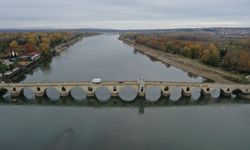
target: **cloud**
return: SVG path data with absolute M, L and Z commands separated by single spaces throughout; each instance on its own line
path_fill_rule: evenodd
M 207 1 L 195 0 L 128 0 L 51 0 L 21 0 L 7 0 L 9 1 L 0 0 L 0 28 L 74 28 L 78 27 L 85 28 L 119 28 L 123 29 L 144 28 L 160 28 L 195 27 L 229 26 L 250 26 L 250 8 L 249 10 L 250 0 L 211 0 Z

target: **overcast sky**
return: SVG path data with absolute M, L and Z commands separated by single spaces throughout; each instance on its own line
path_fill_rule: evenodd
M 105 28 L 126 29 L 173 28 L 200 27 L 250 27 L 250 0 L 0 0 L 0 28 Z

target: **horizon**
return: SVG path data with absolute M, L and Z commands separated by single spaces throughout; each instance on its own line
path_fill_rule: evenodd
M 246 0 L 213 0 L 200 2 L 199 0 L 191 0 L 187 1 L 179 0 L 157 0 L 153 1 L 147 0 L 143 1 L 137 0 L 107 0 L 103 1 L 95 0 L 56 0 L 52 2 L 46 0 L 42 1 L 22 0 L 24 1 L 12 0 L 7 1 L 1 0 L 0 11 L 0 28 L 3 29 L 31 29 L 41 29 L 54 28 L 58 29 L 94 28 L 104 28 L 124 30 L 139 29 L 164 29 L 187 28 L 195 28 L 234 27 L 250 27 L 250 11 L 248 7 L 250 5 L 250 1 Z
M 217 26 L 213 27 L 187 27 L 171 28 L 153 28 L 137 29 L 138 28 L 126 29 L 110 28 L 83 28 L 85 27 L 81 28 L 27 28 L 29 27 L 25 28 L 0 28 L 1 31 L 10 30 L 21 30 L 19 31 L 26 30 L 114 30 L 123 31 L 130 30 L 128 31 L 139 30 L 177 30 L 194 29 L 192 30 L 201 29 L 249 29 L 250 27 L 250 26 L 242 27 L 234 27 Z

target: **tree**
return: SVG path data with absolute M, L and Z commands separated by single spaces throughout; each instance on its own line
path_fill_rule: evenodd
M 238 59 L 239 63 L 239 70 L 242 72 L 250 72 L 250 54 L 249 53 L 245 51 L 241 51 L 239 54 L 239 61 Z
M 165 45 L 165 49 L 167 52 L 171 52 L 174 48 L 174 43 L 172 41 L 168 41 Z
M 17 42 L 15 41 L 17 40 L 14 40 L 9 43 L 9 47 L 12 49 L 17 50 L 19 46 Z
M 31 52 L 35 50 L 36 50 L 35 46 L 29 43 L 26 43 L 23 47 L 27 52 Z
M 181 55 L 188 57 L 190 57 L 190 51 L 189 47 L 186 46 L 182 48 L 180 54 L 181 52 Z
M 39 48 L 42 54 L 47 55 L 51 52 L 49 51 L 50 49 L 50 40 L 48 38 L 44 37 L 41 38 L 41 44 L 40 42 Z
M 8 66 L 4 64 L 3 65 L 0 61 L 0 73 L 2 74 L 8 70 Z
M 235 52 L 229 51 L 229 53 L 228 51 L 224 57 L 223 62 L 223 66 L 229 70 L 232 71 L 237 69 L 238 67 L 238 62 L 239 64 L 238 58 L 238 54 Z
M 27 43 L 31 44 L 35 46 L 37 43 L 37 39 L 35 34 L 33 33 L 28 33 L 27 38 Z
M 9 45 L 5 43 L 7 42 L 4 42 L 0 41 L 0 50 L 1 52 L 5 50 L 8 46 Z
M 220 58 L 220 54 L 218 48 L 214 45 L 216 44 L 211 43 L 209 46 L 209 48 L 204 50 L 203 56 L 202 57 L 202 61 L 207 64 L 209 65 L 216 66 L 218 65 Z
M 196 59 L 200 56 L 202 48 L 203 47 L 199 44 L 192 44 L 190 47 L 190 56 L 192 59 Z
M 42 53 L 46 55 L 50 54 L 49 53 L 49 49 L 50 47 L 48 43 L 41 43 L 39 46 L 39 48 L 41 52 Z

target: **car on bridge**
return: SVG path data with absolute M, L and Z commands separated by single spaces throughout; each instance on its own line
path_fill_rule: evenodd
M 103 81 L 102 80 L 101 78 L 94 78 L 96 79 L 92 79 L 91 82 L 93 84 L 99 84 Z

